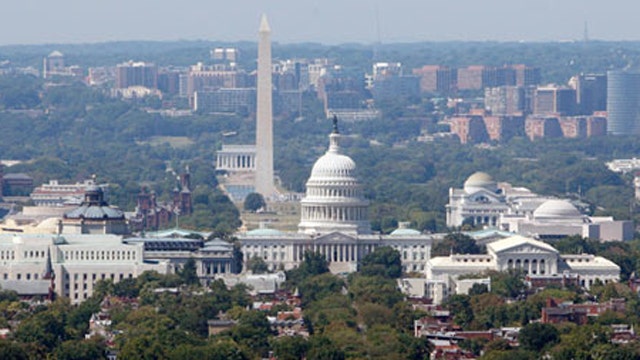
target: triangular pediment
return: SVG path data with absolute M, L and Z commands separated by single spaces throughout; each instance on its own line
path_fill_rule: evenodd
M 334 232 L 320 236 L 316 238 L 316 242 L 325 243 L 338 243 L 353 242 L 357 239 L 355 237 L 345 234 L 341 232 Z
M 549 254 L 558 254 L 558 251 L 550 245 L 539 241 L 519 236 L 514 236 L 512 237 L 494 242 L 487 245 L 490 250 L 496 254 L 514 253 L 527 254 L 525 253 L 540 254 L 544 253 Z
M 529 244 L 525 244 L 527 245 L 516 246 L 508 249 L 504 249 L 498 253 L 507 253 L 532 254 L 544 254 L 555 253 L 555 252 L 545 248 Z

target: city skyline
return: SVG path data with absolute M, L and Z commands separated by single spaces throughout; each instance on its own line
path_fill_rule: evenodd
M 413 0 L 403 0 L 391 3 L 387 2 L 359 0 L 340 2 L 336 0 L 300 2 L 290 0 L 268 3 L 252 0 L 224 4 L 195 0 L 187 2 L 138 0 L 133 2 L 118 0 L 102 3 L 88 3 L 77 0 L 61 0 L 54 3 L 32 0 L 5 4 L 0 15 L 0 45 L 60 43 L 86 43 L 134 40 L 181 40 L 256 41 L 255 24 L 264 12 L 272 23 L 279 25 L 273 35 L 274 41 L 284 43 L 317 42 L 329 44 L 356 43 L 439 41 L 553 41 L 583 40 L 586 33 L 590 39 L 607 40 L 640 40 L 640 33 L 632 27 L 635 11 L 640 9 L 640 4 L 627 0 L 620 0 L 608 3 L 591 0 L 584 1 L 574 0 L 561 1 L 549 0 L 543 2 L 496 0 L 481 2 L 462 0 L 451 2 L 428 2 Z

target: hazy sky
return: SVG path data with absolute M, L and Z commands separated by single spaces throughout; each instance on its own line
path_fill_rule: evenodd
M 582 39 L 586 20 L 590 39 L 615 40 L 640 40 L 640 26 L 637 21 L 640 10 L 640 1 L 636 0 L 349 0 L 61 0 L 3 0 L 0 9 L 0 45 L 13 44 L 70 43 L 122 40 L 221 40 L 226 41 L 245 40 L 256 41 L 260 14 L 266 13 L 271 24 L 274 41 L 286 43 L 311 41 L 332 44 L 348 42 L 372 43 L 380 39 L 383 43 L 398 42 L 459 40 L 541 41 Z

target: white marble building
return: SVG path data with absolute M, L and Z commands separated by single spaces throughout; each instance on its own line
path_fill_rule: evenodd
M 627 241 L 633 239 L 634 229 L 632 221 L 623 220 L 615 220 L 611 217 L 593 217 L 582 214 L 576 207 L 566 200 L 553 199 L 545 201 L 532 214 L 501 217 L 499 225 L 501 229 L 527 236 L 531 236 L 540 239 L 556 239 L 576 235 L 586 238 L 604 241 Z
M 334 119 L 334 131 L 329 135 L 330 143 L 328 151 L 315 162 L 307 186 L 306 196 L 301 201 L 301 219 L 298 233 L 287 233 L 271 229 L 258 229 L 236 234 L 242 245 L 241 249 L 245 260 L 257 256 L 262 258 L 272 270 L 283 269 L 287 270 L 297 267 L 303 259 L 304 251 L 313 251 L 323 254 L 329 262 L 330 270 L 335 273 L 351 272 L 355 271 L 360 260 L 380 246 L 390 246 L 400 252 L 405 272 L 424 272 L 426 260 L 430 258 L 431 246 L 434 239 L 441 238 L 445 235 L 425 235 L 402 224 L 400 228 L 388 235 L 373 234 L 367 217 L 368 201 L 364 198 L 360 184 L 356 177 L 356 164 L 352 159 L 342 153 L 339 145 L 340 135 L 337 128 L 337 121 Z
M 494 227 L 501 230 L 542 239 L 552 239 L 575 235 L 602 241 L 624 241 L 633 239 L 634 228 L 631 221 L 617 221 L 610 217 L 591 217 L 583 214 L 570 201 L 538 195 L 523 187 L 514 187 L 507 183 L 497 183 L 487 173 L 477 172 L 472 175 L 465 181 L 463 189 L 449 188 L 449 202 L 446 208 L 446 216 L 447 226 L 456 228 L 465 225 Z
M 480 274 L 490 270 L 499 271 L 519 270 L 532 277 L 541 276 L 560 276 L 564 274 L 578 276 L 582 286 L 589 288 L 597 279 L 603 282 L 618 281 L 620 276 L 620 267 L 611 261 L 605 258 L 588 254 L 572 255 L 561 255 L 555 248 L 548 244 L 540 241 L 518 235 L 487 244 L 487 254 L 480 255 L 454 254 L 444 257 L 435 257 L 428 260 L 426 268 L 427 283 L 425 289 L 426 295 L 432 298 L 437 302 L 441 301 L 454 291 L 456 280 L 463 275 Z
M 526 215 L 531 213 L 545 201 L 552 198 L 538 195 L 523 187 L 513 187 L 509 184 L 505 183 L 498 184 L 490 175 L 482 172 L 476 172 L 466 180 L 463 189 L 449 188 L 449 202 L 446 208 L 446 223 L 448 227 L 459 227 L 465 224 L 476 226 L 480 225 L 493 226 L 498 226 L 502 215 Z

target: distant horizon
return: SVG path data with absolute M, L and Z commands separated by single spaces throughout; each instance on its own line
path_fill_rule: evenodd
M 257 30 L 261 14 L 266 14 L 271 25 L 273 41 L 284 44 L 317 43 L 325 45 L 354 44 L 378 44 L 462 41 L 521 42 L 525 43 L 579 41 L 585 38 L 607 41 L 640 41 L 640 32 L 636 27 L 636 15 L 640 10 L 640 3 L 629 0 L 615 0 L 608 2 L 593 0 L 551 0 L 541 1 L 519 0 L 458 0 L 443 2 L 416 0 L 399 0 L 390 3 L 377 0 L 313 0 L 306 2 L 283 0 L 268 3 L 260 0 L 244 0 L 235 3 L 200 0 L 175 1 L 167 0 L 119 0 L 91 3 L 81 0 L 59 0 L 53 3 L 38 0 L 5 3 L 0 14 L 0 46 L 63 44 L 87 44 L 129 41 L 197 41 L 232 42 L 257 41 Z
M 535 40 L 531 41 L 495 40 L 434 40 L 412 41 L 401 41 L 377 43 L 373 42 L 354 42 L 332 43 L 324 43 L 316 41 L 285 42 L 273 41 L 272 44 L 279 46 L 300 45 L 339 46 L 353 45 L 366 47 L 420 44 L 427 44 L 432 43 L 436 44 L 457 43 L 516 44 L 579 44 L 585 41 L 577 39 L 575 40 Z M 112 40 L 98 41 L 74 42 L 23 43 L 7 44 L 0 44 L 0 48 L 7 47 L 36 47 L 59 46 L 70 46 L 97 45 L 123 43 L 210 43 L 233 44 L 256 44 L 259 42 L 252 40 L 239 40 L 235 41 L 225 40 L 203 39 L 128 39 L 126 40 Z M 640 39 L 630 40 L 617 40 L 589 39 L 587 43 L 640 43 Z

